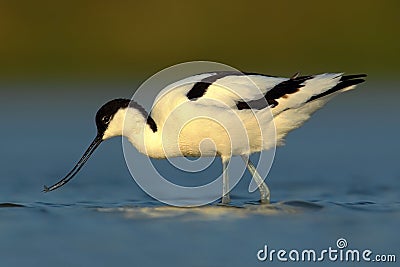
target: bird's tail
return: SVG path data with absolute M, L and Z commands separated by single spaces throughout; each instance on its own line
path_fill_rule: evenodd
M 319 94 L 312 96 L 307 102 L 313 101 L 314 100 L 342 90 L 342 92 L 349 90 L 354 89 L 356 85 L 365 81 L 366 74 L 359 74 L 355 75 L 349 75 L 341 76 L 338 83 L 334 86 L 331 88 Z
M 304 122 L 308 120 L 313 113 L 319 109 L 331 99 L 335 94 L 354 89 L 357 84 L 364 82 L 365 74 L 349 75 L 344 76 L 341 74 L 320 74 L 306 81 L 303 87 L 297 92 L 288 98 L 283 108 L 279 113 L 274 115 L 275 119 L 276 133 L 277 143 L 281 146 L 284 142 L 284 137 L 291 131 L 301 126 Z

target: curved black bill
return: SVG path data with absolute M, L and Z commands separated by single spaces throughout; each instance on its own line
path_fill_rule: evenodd
M 51 186 L 50 187 L 44 186 L 44 192 L 48 192 L 56 189 L 62 186 L 70 181 L 79 171 L 90 157 L 95 150 L 100 144 L 102 141 L 102 136 L 98 134 L 80 159 L 75 166 L 63 179 Z

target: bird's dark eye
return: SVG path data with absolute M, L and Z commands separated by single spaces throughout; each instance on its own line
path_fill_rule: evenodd
M 102 119 L 101 119 L 104 124 L 108 124 L 110 121 L 111 117 L 109 116 L 103 116 Z

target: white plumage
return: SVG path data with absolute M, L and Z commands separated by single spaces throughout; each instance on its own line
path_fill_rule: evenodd
M 357 84 L 363 82 L 365 74 L 345 76 L 340 73 L 328 73 L 311 76 L 300 76 L 296 75 L 291 78 L 281 78 L 258 74 L 246 74 L 235 72 L 212 72 L 192 76 L 173 83 L 162 90 L 156 98 L 152 109 L 149 115 L 138 103 L 125 99 L 118 99 L 110 101 L 100 108 L 96 115 L 98 134 L 95 140 L 75 167 L 64 179 L 49 188 L 45 187 L 46 191 L 54 190 L 69 181 L 80 169 L 101 141 L 117 136 L 124 135 L 142 153 L 155 158 L 187 156 L 220 156 L 223 164 L 223 203 L 229 203 L 228 178 L 225 168 L 227 163 L 232 156 L 242 156 L 260 189 L 262 202 L 269 202 L 269 190 L 247 157 L 252 153 L 272 148 L 275 144 L 282 145 L 287 133 L 301 126 L 315 111 L 323 106 L 333 95 L 353 88 Z M 200 149 L 200 145 L 204 139 L 211 139 L 213 144 L 209 142 Z

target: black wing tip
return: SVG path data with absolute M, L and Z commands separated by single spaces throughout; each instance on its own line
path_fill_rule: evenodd
M 341 77 L 340 81 L 342 81 L 357 80 L 357 79 L 361 80 L 360 78 L 363 78 L 367 77 L 368 75 L 364 73 L 365 74 L 359 74 L 349 75 L 345 75 Z M 364 81 L 366 80 L 362 79 Z
M 338 91 L 346 88 L 352 86 L 365 82 L 365 78 L 364 80 L 363 78 L 367 77 L 367 74 L 357 74 L 355 75 L 348 75 L 342 76 L 338 84 L 335 85 L 335 86 L 328 90 L 318 95 L 315 95 L 310 98 L 307 102 L 313 101 L 314 100 L 328 95 Z
M 328 91 L 330 91 L 334 92 L 345 88 L 365 82 L 365 77 L 367 77 L 367 74 L 364 73 L 362 74 L 344 75 L 341 77 L 339 83 L 335 86 Z
M 353 80 L 349 80 L 349 85 L 346 87 L 359 84 L 365 82 L 365 79 L 351 79 Z
M 365 77 L 367 77 L 367 74 L 358 74 L 354 75 L 346 75 L 341 77 L 340 82 L 333 88 L 337 89 L 335 91 L 342 89 L 365 82 Z
M 43 192 L 45 192 L 46 193 L 51 191 L 50 188 L 45 185 L 44 184 Z

